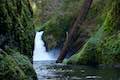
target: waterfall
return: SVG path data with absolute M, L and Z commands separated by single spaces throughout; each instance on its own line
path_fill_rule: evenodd
M 37 61 L 46 60 L 56 60 L 58 56 L 59 50 L 60 49 L 54 49 L 48 52 L 46 52 L 46 47 L 45 49 L 44 43 L 42 39 L 42 37 L 43 31 L 39 32 L 36 32 L 35 40 L 34 45 L 33 57 L 33 61 Z

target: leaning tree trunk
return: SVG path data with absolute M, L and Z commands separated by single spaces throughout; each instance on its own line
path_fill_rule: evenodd
M 71 30 L 69 34 L 68 33 L 68 38 L 66 40 L 64 44 L 64 46 L 61 51 L 59 56 L 56 62 L 59 63 L 61 63 L 67 54 L 67 52 L 69 48 L 70 45 L 73 45 L 71 43 L 75 40 L 76 36 L 75 36 L 77 33 L 79 29 L 78 24 L 80 24 L 81 25 L 84 21 L 87 15 L 93 0 L 85 0 L 83 6 L 81 8 L 80 13 L 73 25 Z

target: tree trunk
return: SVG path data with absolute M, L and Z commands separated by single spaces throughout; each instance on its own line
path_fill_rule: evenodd
M 68 40 L 67 38 L 64 44 L 64 47 L 62 49 L 58 58 L 56 62 L 59 63 L 61 63 L 67 54 L 68 50 L 69 50 L 69 46 L 72 45 L 72 42 L 75 41 L 76 36 L 75 36 L 77 33 L 79 29 L 78 24 L 80 24 L 81 25 L 84 21 L 87 15 L 93 0 L 85 0 L 82 7 L 81 8 L 80 13 L 73 25 L 71 30 L 69 34 L 68 35 Z

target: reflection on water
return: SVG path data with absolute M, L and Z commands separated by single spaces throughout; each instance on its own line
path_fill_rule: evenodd
M 55 61 L 38 61 L 37 63 L 37 61 L 33 63 L 33 65 L 35 69 L 39 80 L 120 80 L 120 68 L 107 67 L 103 66 L 105 67 L 101 66 L 103 67 L 94 67 L 79 65 L 80 66 L 76 65 L 68 65 L 60 64 L 56 64 Z

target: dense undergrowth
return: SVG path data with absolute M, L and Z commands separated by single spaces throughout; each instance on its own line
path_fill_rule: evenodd
M 80 37 L 81 38 L 83 42 L 82 47 L 79 48 L 79 51 L 75 52 L 76 54 L 71 57 L 68 61 L 68 63 L 70 63 L 75 64 L 73 63 L 82 64 L 116 64 L 120 62 L 119 51 L 119 4 L 118 6 L 119 2 L 120 1 L 116 0 L 113 2 L 110 0 L 103 0 L 105 1 L 98 0 L 94 0 L 92 4 L 88 14 L 85 21 L 80 26 L 79 24 L 77 25 L 81 28 L 80 29 L 78 32 L 78 37 Z M 45 43 L 48 50 L 58 47 L 62 47 L 66 38 L 66 33 L 69 32 L 72 27 L 73 24 L 79 13 L 81 5 L 82 5 L 83 1 L 79 0 L 73 1 L 75 0 L 64 0 L 60 3 L 62 4 L 54 10 L 54 13 L 47 18 L 45 23 L 42 26 L 42 27 L 44 31 L 43 39 Z M 73 47 L 74 43 L 71 46 L 71 48 L 75 48 L 77 47 Z M 81 44 L 78 44 L 78 46 L 80 45 L 81 47 Z
M 81 64 L 119 64 L 120 62 L 120 52 L 119 54 L 120 50 L 119 43 L 120 39 L 119 26 L 120 22 L 119 24 L 120 16 L 119 18 L 120 5 L 119 7 L 120 1 L 117 0 L 111 3 L 112 6 L 108 9 L 107 16 L 105 18 L 104 22 L 102 26 L 95 34 L 95 35 L 90 38 L 79 52 L 71 57 L 68 61 L 67 63 L 70 64 L 76 64 L 74 63 Z
M 0 80 L 37 80 L 36 74 L 32 66 L 32 54 L 34 38 L 35 32 L 34 33 L 33 18 L 33 13 L 30 4 L 29 0 L 0 0 Z
M 54 11 L 53 15 L 52 15 L 46 20 L 46 24 L 45 22 L 42 27 L 44 28 L 44 32 L 43 39 L 46 44 L 48 50 L 52 49 L 53 48 L 63 46 L 64 41 L 66 36 L 66 32 L 70 32 L 69 31 L 72 27 L 72 26 L 74 23 L 79 13 L 81 5 L 82 5 L 83 1 L 84 0 L 75 0 L 77 1 L 72 0 L 68 1 L 70 0 L 64 0 L 61 2 L 61 6 L 60 6 L 56 9 Z M 91 8 L 90 9 L 90 10 L 84 23 L 81 25 L 78 24 L 79 27 L 80 25 L 80 29 L 78 35 L 79 37 L 81 34 L 82 33 L 88 36 L 84 37 L 85 39 L 84 41 L 90 37 L 96 29 L 100 28 L 96 26 L 100 25 L 98 26 L 100 26 L 104 19 L 102 18 L 106 15 L 103 13 L 105 13 L 107 9 L 105 8 L 107 7 L 106 2 L 108 2 L 108 0 L 102 1 L 100 0 L 94 1 Z

